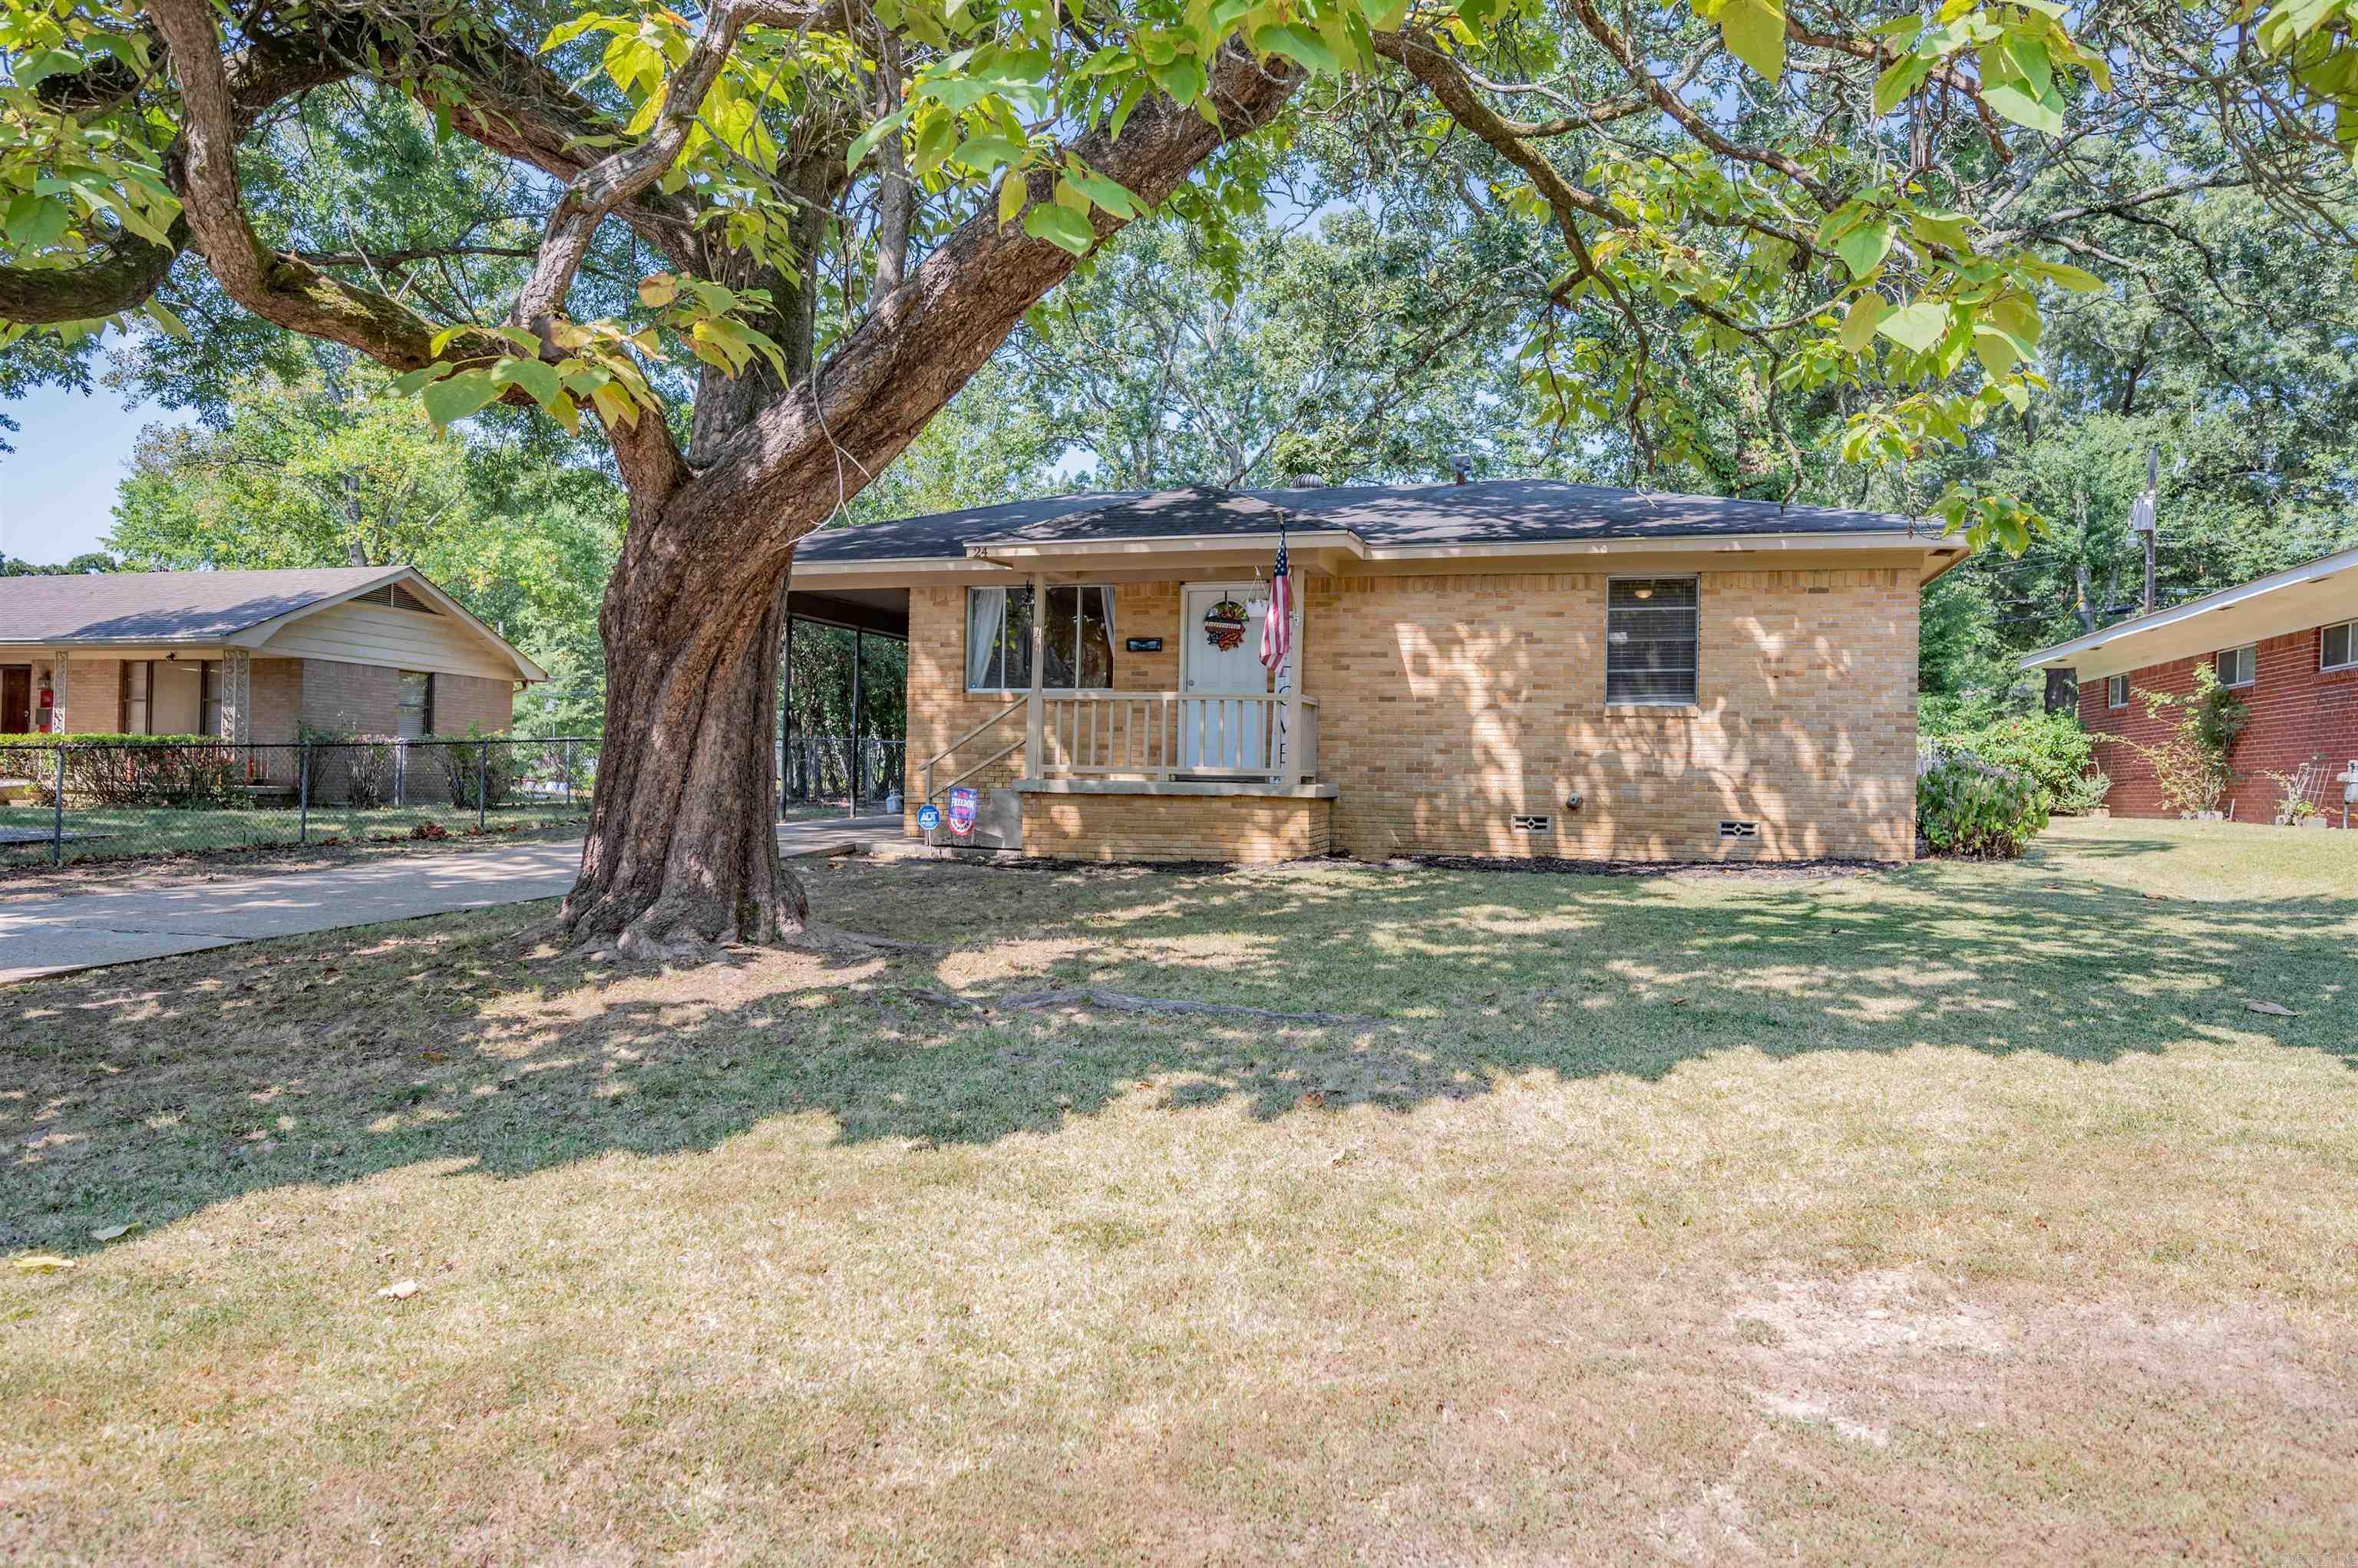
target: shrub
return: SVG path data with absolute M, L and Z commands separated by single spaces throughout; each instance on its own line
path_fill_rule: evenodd
M 2017 857 L 2050 821 L 2047 790 L 2027 772 L 1993 763 L 1971 752 L 1935 744 L 1920 748 L 1918 773 L 1918 830 L 1935 853 L 1985 858 Z
M 464 808 L 500 807 L 513 796 L 523 775 L 515 747 L 500 737 L 487 736 L 471 727 L 466 737 L 438 736 L 431 739 L 444 743 L 434 748 L 445 773 L 451 805 Z M 480 804 L 476 795 L 480 779 L 484 798 Z
M 57 752 L 63 748 L 65 790 L 69 799 L 102 806 L 217 806 L 240 801 L 236 786 L 244 781 L 247 759 L 237 747 L 200 735 L 165 736 L 84 732 L 0 737 L 0 772 L 23 772 L 40 786 L 44 804 L 55 803 Z
M 1920 707 L 1920 733 L 1946 749 L 1970 752 L 1985 762 L 2028 774 L 2043 790 L 2050 813 L 2079 816 L 2102 806 L 2112 782 L 2096 764 L 2095 747 L 2104 739 L 2084 729 L 2073 714 L 2051 712 L 2008 714 L 1965 706 L 1952 699 L 1927 698 Z
M 370 809 L 391 803 L 395 794 L 399 764 L 394 737 L 363 735 L 343 730 L 323 730 L 304 726 L 299 732 L 302 740 L 308 742 L 307 787 L 311 803 Z

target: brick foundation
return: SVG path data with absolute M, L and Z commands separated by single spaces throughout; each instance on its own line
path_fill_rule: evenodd
M 1249 864 L 1270 863 L 1329 854 L 1332 847 L 1333 800 L 1250 795 L 1182 795 L 1030 793 L 1023 795 L 1023 852 L 1028 857 L 1115 861 L 1217 861 Z

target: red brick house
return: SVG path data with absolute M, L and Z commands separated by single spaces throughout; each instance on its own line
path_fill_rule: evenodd
M 2171 717 L 2150 718 L 2138 692 L 2190 693 L 2197 663 L 2208 662 L 2250 709 L 2248 722 L 2229 757 L 2239 776 L 2229 793 L 2235 819 L 2267 821 L 2280 792 L 2266 772 L 2292 773 L 2308 762 L 2325 763 L 2320 804 L 2336 826 L 2342 822 L 2342 772 L 2358 768 L 2358 549 L 2351 549 L 2122 622 L 2027 656 L 2022 669 L 2077 671 L 2079 715 L 2089 730 L 2154 743 L 2164 738 Z M 2114 781 L 2106 804 L 2115 814 L 2133 816 L 2175 816 L 2157 790 L 2151 766 L 2128 746 L 2114 745 L 2100 752 L 2101 764 Z
M 303 728 L 392 736 L 504 730 L 511 723 L 514 691 L 546 674 L 413 568 L 395 566 L 291 570 L 114 573 L 0 578 L 0 732 L 200 734 L 236 743 L 292 742 Z

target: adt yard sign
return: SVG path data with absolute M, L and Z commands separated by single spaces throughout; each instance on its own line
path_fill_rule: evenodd
M 920 807 L 915 819 L 921 831 L 930 832 L 939 828 L 943 817 L 939 807 L 929 802 Z
M 948 793 L 948 823 L 952 833 L 962 837 L 970 834 L 975 823 L 979 802 L 978 790 L 969 786 L 954 786 Z

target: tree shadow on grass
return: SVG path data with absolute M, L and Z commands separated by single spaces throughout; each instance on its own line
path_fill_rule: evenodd
M 988 1144 L 1017 1134 L 1050 1134 L 1134 1094 L 1178 1113 L 1231 1105 L 1262 1120 L 1368 1105 L 1390 1111 L 1486 1094 L 1509 1074 L 1653 1081 L 1713 1054 L 1892 1053 L 1926 1045 L 2104 1064 L 2190 1041 L 2266 1037 L 2353 1059 L 2346 957 L 2358 900 L 2166 901 L 2071 870 L 1926 867 L 1793 882 L 1504 875 L 1325 866 L 1237 874 L 1033 871 L 924 862 L 841 868 L 823 901 L 844 925 L 946 945 L 872 955 L 740 953 L 685 972 L 594 963 L 535 948 L 535 906 L 265 944 L 22 987 L 0 1032 L 0 1127 L 15 1151 L 0 1247 L 88 1248 L 90 1231 L 135 1217 L 153 1227 L 244 1193 L 295 1184 L 335 1184 L 428 1161 L 514 1177 L 600 1155 L 709 1151 L 775 1116 L 824 1115 L 838 1143 Z M 1323 1027 L 1076 1009 L 977 1011 L 946 1000 L 1077 984 L 1174 999 L 1368 1016 L 1368 1025 Z M 2255 1015 L 2246 1000 L 2276 1000 L 2301 1017 Z

